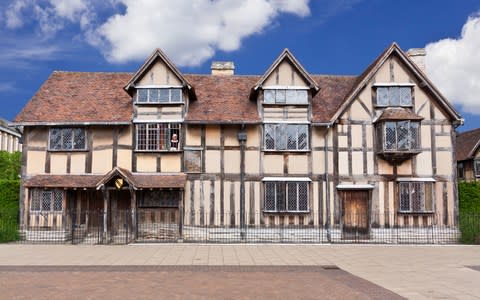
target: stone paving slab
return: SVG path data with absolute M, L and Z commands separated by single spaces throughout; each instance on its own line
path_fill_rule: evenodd
M 206 266 L 317 266 L 334 265 L 347 272 L 381 286 L 405 297 L 413 299 L 445 298 L 450 299 L 480 299 L 480 272 L 469 266 L 480 266 L 480 246 L 463 246 L 459 245 L 447 246 L 377 245 L 291 245 L 271 244 L 267 245 L 247 244 L 229 245 L 193 244 L 173 244 L 110 246 L 33 245 L 0 244 L 0 266 L 34 266 L 105 265 L 116 266 L 135 265 Z
M 332 266 L 192 266 L 129 266 L 0 266 L 0 299 L 22 299 L 26 298 L 47 299 L 94 298 L 123 299 L 153 298 L 198 299 L 330 299 L 404 299 L 398 295 L 379 286 Z

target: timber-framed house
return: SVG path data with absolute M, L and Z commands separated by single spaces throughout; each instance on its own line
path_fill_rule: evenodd
M 246 234 L 249 228 L 276 228 L 286 226 L 297 229 L 292 235 L 321 228 L 321 241 L 357 239 L 375 240 L 377 232 L 408 226 L 423 229 L 439 224 L 455 227 L 458 208 L 456 185 L 455 130 L 463 121 L 454 108 L 425 75 L 421 63 L 422 51 L 405 53 L 394 42 L 359 76 L 311 75 L 286 48 L 262 75 L 234 75 L 234 65 L 230 62 L 213 62 L 211 74 L 184 74 L 159 50 L 155 50 L 136 73 L 105 73 L 53 72 L 16 118 L 15 124 L 24 128 L 21 198 L 21 222 L 26 233 L 36 228 L 57 231 L 66 238 L 78 231 L 84 239 L 94 231 L 107 241 L 130 231 L 129 240 L 194 240 L 209 230 L 209 239 L 228 240 L 229 236 L 262 241 L 261 237 Z

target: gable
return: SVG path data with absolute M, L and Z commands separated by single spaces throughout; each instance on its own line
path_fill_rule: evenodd
M 360 97 L 362 101 L 368 103 L 371 108 L 376 95 L 369 97 L 365 95 L 369 93 L 375 85 L 396 85 L 409 84 L 414 86 L 414 99 L 416 111 L 414 112 L 420 113 L 421 116 L 430 118 L 430 104 L 432 105 L 432 109 L 436 114 L 436 119 L 444 119 L 449 120 L 457 125 L 463 124 L 463 120 L 455 109 L 441 93 L 436 88 L 420 69 L 415 64 L 398 46 L 395 42 L 389 47 L 359 76 L 355 85 L 349 93 L 331 121 L 333 122 L 343 115 L 351 104 Z
M 150 66 L 134 83 L 135 86 L 182 86 L 182 81 L 164 62 L 157 58 Z
M 163 85 L 168 82 L 168 86 L 174 86 L 177 82 L 176 86 L 181 86 L 187 88 L 191 100 L 195 100 L 196 96 L 193 88 L 190 84 L 176 67 L 160 49 L 156 49 L 139 69 L 131 78 L 124 88 L 132 96 L 136 86 L 137 85 Z
M 298 70 L 291 62 L 285 59 L 275 68 L 265 80 L 263 84 L 264 87 L 271 86 L 295 86 L 308 87 L 309 85 L 307 81 L 306 81 Z

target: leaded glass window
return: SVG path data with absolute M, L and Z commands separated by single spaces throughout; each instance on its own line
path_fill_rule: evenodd
M 63 206 L 64 192 L 61 190 L 45 190 L 33 189 L 31 195 L 31 201 L 30 210 L 33 212 L 57 212 L 63 210 Z
M 268 212 L 309 212 L 308 182 L 282 181 L 271 181 L 269 182 L 265 182 L 265 187 L 264 210 Z
M 433 212 L 433 184 L 430 182 L 412 181 L 410 182 L 400 182 L 399 185 L 399 210 L 402 212 Z
M 137 88 L 136 101 L 138 103 L 175 103 L 182 102 L 182 88 Z
M 405 121 L 400 121 L 396 122 L 388 122 L 382 123 L 383 129 L 383 151 L 406 151 L 419 150 L 420 148 L 419 132 L 420 128 L 419 122 Z
M 264 89 L 264 103 L 269 104 L 308 104 L 308 90 L 290 89 Z
M 381 87 L 377 87 L 376 92 L 376 106 L 412 106 L 412 86 L 382 86 Z
M 265 124 L 264 131 L 264 146 L 265 150 L 291 151 L 308 150 L 308 125 L 304 124 L 285 124 Z
M 49 149 L 52 150 L 86 150 L 86 133 L 84 128 L 50 128 Z

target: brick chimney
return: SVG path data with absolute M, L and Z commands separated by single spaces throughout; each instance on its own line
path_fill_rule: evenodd
M 426 73 L 425 63 L 426 51 L 424 48 L 410 48 L 406 53 L 409 58 L 425 73 Z
M 234 75 L 234 73 L 235 67 L 233 62 L 229 61 L 213 61 L 211 65 L 211 73 L 212 75 L 225 76 L 230 76 Z

